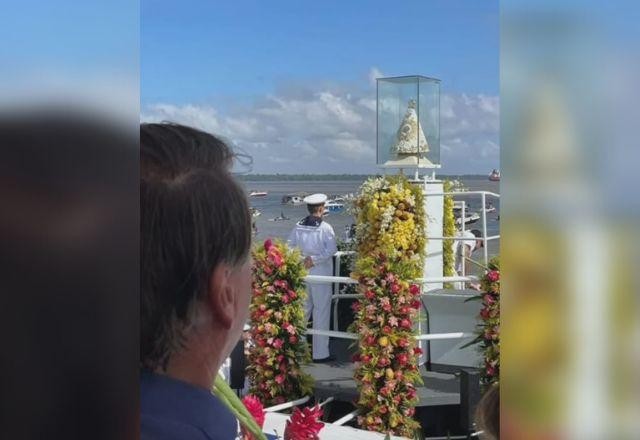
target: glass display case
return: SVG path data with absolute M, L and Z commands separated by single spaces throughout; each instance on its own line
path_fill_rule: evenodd
M 402 76 L 404 77 L 377 78 L 377 165 L 390 168 L 440 168 L 440 138 L 439 134 L 440 116 L 440 80 L 421 76 Z

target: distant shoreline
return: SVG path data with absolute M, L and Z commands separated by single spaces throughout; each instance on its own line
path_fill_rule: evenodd
M 361 174 L 241 174 L 237 177 L 243 181 L 251 182 L 270 181 L 361 181 L 373 175 Z M 487 179 L 487 175 L 483 174 L 443 175 L 435 176 L 440 179 L 467 179 L 472 180 Z

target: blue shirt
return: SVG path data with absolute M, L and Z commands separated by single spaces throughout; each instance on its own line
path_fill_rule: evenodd
M 234 440 L 237 435 L 237 423 L 235 418 L 222 402 L 208 390 L 174 379 L 147 371 L 143 371 L 140 376 L 140 408 L 141 440 Z

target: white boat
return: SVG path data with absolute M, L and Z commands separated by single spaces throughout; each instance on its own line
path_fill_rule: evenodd
M 325 207 L 326 211 L 333 213 L 342 212 L 344 209 L 344 203 L 343 203 L 341 198 L 338 198 L 327 201 L 325 204 Z
M 491 213 L 496 211 L 496 207 L 489 203 L 488 203 L 484 211 L 487 213 Z
M 284 196 L 283 195 L 281 202 L 282 204 L 299 205 L 304 204 L 304 200 L 303 202 L 304 196 L 301 194 L 288 194 Z
M 249 193 L 249 197 L 263 197 L 268 195 L 268 192 L 264 191 L 252 191 Z
M 501 175 L 499 170 L 495 169 L 494 168 L 490 174 L 489 173 L 488 179 L 491 181 L 500 181 Z
M 465 225 L 467 225 L 475 223 L 480 220 L 480 215 L 477 213 L 472 213 L 468 215 L 465 215 Z M 455 222 L 458 226 L 462 225 L 462 217 L 460 216 L 461 217 L 456 217 Z

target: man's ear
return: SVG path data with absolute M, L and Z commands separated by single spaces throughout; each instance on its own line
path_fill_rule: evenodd
M 235 316 L 236 304 L 236 298 L 233 286 L 231 282 L 231 268 L 225 264 L 218 264 L 211 274 L 209 280 L 207 298 L 208 305 L 216 322 L 227 329 L 231 328 Z

